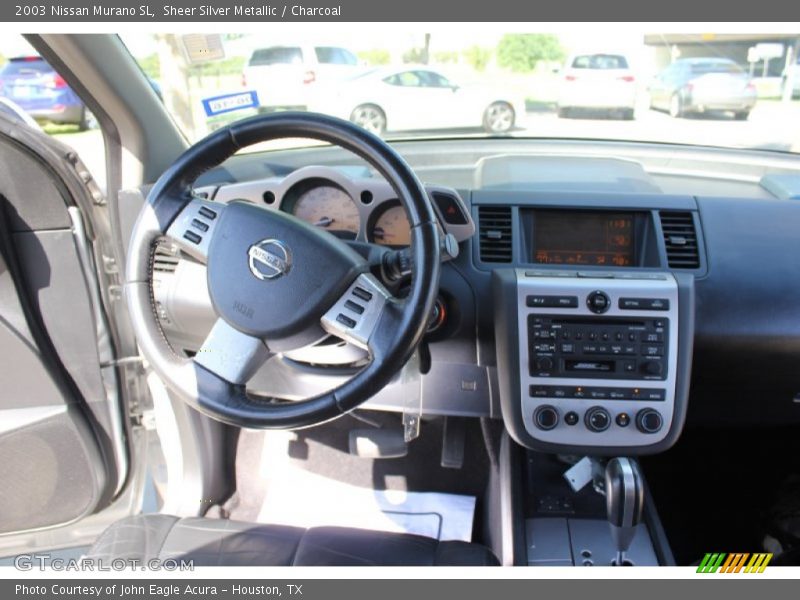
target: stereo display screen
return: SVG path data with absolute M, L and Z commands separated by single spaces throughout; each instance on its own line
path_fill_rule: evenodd
M 533 237 L 533 261 L 542 264 L 555 264 L 621 267 L 634 266 L 635 260 L 634 231 L 634 214 L 628 213 L 597 211 L 536 210 L 534 214 Z

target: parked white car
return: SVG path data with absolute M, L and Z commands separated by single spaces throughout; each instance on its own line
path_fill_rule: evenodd
M 483 127 L 488 133 L 505 133 L 513 128 L 519 116 L 524 114 L 524 101 L 502 90 L 482 85 L 457 85 L 440 72 L 424 66 L 406 65 L 398 68 L 377 68 L 353 78 L 325 88 L 319 86 L 317 101 L 310 109 L 347 119 L 379 135 L 388 129 L 394 131 L 456 128 L 461 127 Z
M 355 54 L 346 48 L 334 46 L 310 45 L 298 45 L 294 46 L 274 46 L 255 49 L 243 71 L 242 83 L 244 87 L 255 90 L 258 95 L 260 106 L 269 109 L 305 109 L 315 86 L 320 83 L 340 80 L 354 76 L 362 68 Z
M 578 109 L 602 110 L 618 114 L 624 119 L 633 119 L 637 93 L 637 81 L 627 58 L 620 54 L 589 53 L 573 55 L 567 62 L 563 70 L 558 101 L 558 116 L 569 117 Z

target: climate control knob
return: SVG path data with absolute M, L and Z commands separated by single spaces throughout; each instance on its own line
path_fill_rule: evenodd
M 588 409 L 584 417 L 584 421 L 587 428 L 591 431 L 599 433 L 605 431 L 611 425 L 611 417 L 608 411 L 603 406 L 595 406 Z
M 646 408 L 638 411 L 636 418 L 636 426 L 639 431 L 646 434 L 653 434 L 658 432 L 663 426 L 663 418 L 657 410 L 650 408 Z
M 533 416 L 535 425 L 540 429 L 547 431 L 556 427 L 559 421 L 559 414 L 556 408 L 550 405 L 541 405 L 534 412 L 534 416 Z

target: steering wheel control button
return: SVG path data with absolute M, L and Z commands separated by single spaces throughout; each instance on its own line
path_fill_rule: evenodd
M 203 238 L 198 234 L 192 231 L 186 231 L 183 236 L 187 240 L 195 244 L 200 244 Z
M 569 411 L 564 417 L 564 422 L 569 426 L 575 426 L 579 421 L 579 415 L 573 411 Z
M 209 225 L 204 222 L 199 220 L 200 219 L 194 219 L 191 221 L 191 225 L 197 229 L 203 232 L 207 232 L 209 228 Z
M 615 421 L 616 425 L 620 427 L 626 427 L 630 424 L 631 420 L 630 416 L 626 413 L 620 413 L 616 416 Z
M 592 432 L 599 433 L 608 429 L 611 423 L 611 418 L 607 410 L 601 406 L 593 406 L 586 413 L 584 419 L 586 427 Z
M 534 422 L 539 429 L 547 431 L 551 430 L 557 426 L 559 419 L 559 415 L 557 409 L 550 405 L 544 405 L 537 408 L 534 413 Z
M 355 320 L 343 314 L 337 314 L 336 321 L 344 325 L 349 328 L 353 328 L 358 324 Z
M 361 305 L 351 300 L 347 300 L 345 303 L 345 307 L 350 310 L 358 314 L 363 314 L 364 310 L 364 306 Z
M 360 299 L 369 302 L 372 298 L 372 293 L 360 287 L 355 287 L 352 292 L 353 295 Z
M 639 431 L 646 434 L 653 434 L 659 432 L 663 425 L 663 418 L 659 412 L 654 409 L 648 408 L 638 411 L 636 418 L 636 426 Z
M 609 296 L 603 291 L 593 291 L 587 297 L 587 306 L 589 310 L 597 314 L 605 313 L 610 307 L 611 304 Z
M 207 207 L 203 206 L 198 211 L 200 215 L 208 219 L 213 220 L 217 218 L 217 212 Z

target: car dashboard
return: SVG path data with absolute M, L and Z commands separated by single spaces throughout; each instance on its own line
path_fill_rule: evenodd
M 800 377 L 795 366 L 800 347 L 800 266 L 797 255 L 800 206 L 759 183 L 763 176 L 792 172 L 792 161 L 741 152 L 732 158 L 708 149 L 594 142 L 574 150 L 574 142 L 475 141 L 396 144 L 426 185 L 443 231 L 452 234 L 460 245 L 459 256 L 443 264 L 438 301 L 423 347 L 386 388 L 377 391 L 365 408 L 403 411 L 410 397 L 419 398 L 424 414 L 500 418 L 513 438 L 526 447 L 555 452 L 647 454 L 662 451 L 675 443 L 685 425 L 775 425 L 798 420 Z M 313 148 L 237 156 L 201 178 L 195 192 L 214 202 L 248 201 L 288 212 L 355 244 L 401 247 L 408 243 L 408 223 L 393 190 L 381 177 L 336 148 Z M 205 286 L 205 268 L 166 244 L 156 250 L 153 268 L 154 301 L 161 324 L 173 347 L 191 356 L 198 349 L 215 319 Z M 369 359 L 363 351 L 331 337 L 305 350 L 273 356 L 250 383 L 254 392 L 290 399 L 301 399 L 342 383 Z M 131 216 L 144 197 L 140 190 L 122 195 Z

